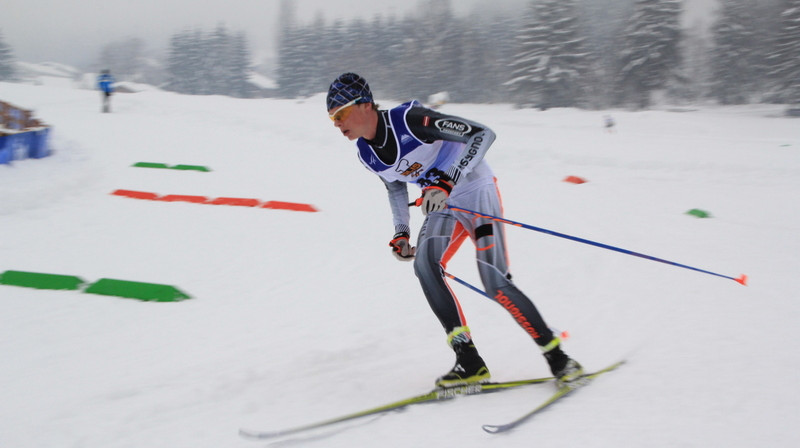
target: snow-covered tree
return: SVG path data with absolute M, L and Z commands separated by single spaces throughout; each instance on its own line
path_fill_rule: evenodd
M 472 15 L 465 18 L 464 23 L 468 24 L 472 29 L 464 34 L 462 38 L 464 68 L 459 75 L 460 84 L 446 90 L 455 92 L 451 99 L 457 101 L 463 98 L 470 102 L 512 101 L 512 97 L 503 85 L 509 78 L 509 64 L 517 51 L 515 39 L 518 25 L 522 22 L 520 18 L 506 14 L 498 14 L 491 11 L 477 10 Z
M 10 46 L 5 43 L 3 39 L 2 33 L 0 30 L 0 80 L 11 80 L 15 78 L 14 60 L 12 51 Z
M 166 87 L 170 90 L 181 93 L 190 94 L 199 94 L 203 93 L 200 87 L 202 79 L 202 44 L 203 34 L 199 31 L 186 30 L 171 36 L 167 64 L 168 82 Z
M 618 62 L 619 69 L 616 74 L 616 103 L 621 105 L 626 104 L 644 108 L 650 105 L 652 92 L 666 88 L 670 79 L 674 78 L 681 61 L 679 45 L 682 34 L 680 24 L 680 16 L 682 12 L 682 0 L 636 0 L 633 13 L 623 31 L 621 52 Z
M 230 47 L 228 60 L 229 70 L 227 77 L 227 95 L 243 98 L 248 98 L 252 97 L 255 91 L 255 86 L 250 83 L 250 75 L 252 71 L 251 54 L 248 40 L 246 36 L 243 32 L 235 33 L 231 38 Z
M 708 96 L 712 79 L 710 65 L 708 61 L 710 52 L 709 45 L 704 26 L 700 22 L 697 22 L 685 31 L 681 44 L 682 63 L 679 69 L 676 81 L 668 86 L 668 95 L 672 98 L 684 101 L 694 101 Z
M 323 90 L 323 88 L 316 84 L 320 81 L 314 75 L 317 70 L 315 66 L 309 63 L 314 53 L 315 38 L 303 28 L 286 28 L 280 40 L 280 45 L 278 50 L 279 66 L 277 73 L 277 80 L 281 94 L 290 98 L 304 96 Z
M 781 5 L 782 9 L 777 33 L 774 44 L 774 50 L 768 55 L 767 62 L 770 68 L 769 77 L 776 84 L 774 95 L 778 101 L 793 103 L 800 103 L 800 61 L 800 23 L 800 0 L 783 0 Z
M 763 75 L 762 57 L 764 50 L 759 31 L 753 17 L 757 0 L 722 0 L 719 15 L 711 28 L 714 44 L 711 56 L 712 78 L 711 95 L 723 104 L 740 104 L 749 102 L 757 90 L 758 81 Z
M 199 30 L 181 32 L 171 38 L 167 67 L 168 77 L 167 88 L 177 92 L 191 94 L 214 94 L 245 97 L 251 96 L 252 91 L 248 79 L 250 72 L 250 54 L 246 36 L 242 33 L 232 35 L 221 25 L 209 34 Z
M 461 41 L 462 32 L 461 21 L 453 15 L 451 0 L 426 0 L 419 3 L 417 14 L 409 19 L 404 28 L 402 66 L 404 80 L 403 85 L 413 98 L 424 98 L 436 92 L 449 90 L 456 95 L 455 90 L 459 83 L 462 74 L 464 56 Z M 468 101 L 468 97 L 463 97 L 459 100 Z
M 324 30 L 315 30 L 310 27 L 304 27 L 297 23 L 293 3 L 289 0 L 281 0 L 279 18 L 278 59 L 277 81 L 281 95 L 290 98 L 304 96 L 323 90 L 318 84 L 322 81 L 316 77 L 318 65 L 313 62 L 314 58 L 322 54 L 319 48 L 323 46 L 320 37 L 324 34 Z
M 591 56 L 587 49 L 585 39 L 578 26 L 576 3 L 572 0 L 543 0 L 529 3 L 528 14 L 519 36 L 519 49 L 514 60 L 511 64 L 512 75 L 507 84 L 515 94 L 518 104 L 522 106 L 558 107 L 579 105 L 586 100 L 587 77 L 591 71 Z
M 144 63 L 144 49 L 145 45 L 143 40 L 138 38 L 129 38 L 111 42 L 102 47 L 98 63 L 101 69 L 108 69 L 118 81 L 126 80 L 131 81 L 142 81 L 136 77 Z
M 593 0 L 579 3 L 581 26 L 587 38 L 587 47 L 592 55 L 593 68 L 587 84 L 592 107 L 608 107 L 613 104 L 614 96 L 614 85 L 617 59 L 620 52 L 622 30 L 633 9 L 634 0 Z

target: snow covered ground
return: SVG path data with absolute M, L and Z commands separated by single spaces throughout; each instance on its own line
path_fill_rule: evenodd
M 408 265 L 395 261 L 386 245 L 393 232 L 383 186 L 357 162 L 353 145 L 331 127 L 321 95 L 304 101 L 185 96 L 157 91 L 115 95 L 112 114 L 101 114 L 99 93 L 62 86 L 0 83 L 0 98 L 30 109 L 53 126 L 53 157 L 0 166 L 0 269 L 78 275 L 89 282 L 109 278 L 174 285 L 194 297 L 178 303 L 156 303 L 64 291 L 47 291 L 0 285 L 0 447 L 142 448 L 279 446 L 328 447 L 645 447 L 798 447 L 800 340 L 796 334 L 800 261 L 800 120 L 780 117 L 780 107 L 760 106 L 673 111 L 516 110 L 508 105 L 444 105 L 443 110 L 489 124 L 500 135 L 487 157 L 499 177 L 508 218 L 735 277 L 748 273 L 749 285 L 516 228 L 507 229 L 515 282 L 534 299 L 552 326 L 571 333 L 565 349 L 591 370 L 625 357 L 629 363 L 508 435 L 488 435 L 479 425 L 503 423 L 530 409 L 553 392 L 549 384 L 413 408 L 404 412 L 269 443 L 241 440 L 238 428 L 279 429 L 355 411 L 424 392 L 452 365 L 452 355 Z M 497 381 L 548 375 L 537 348 L 501 307 L 454 283 L 478 344 Z M 134 200 L 110 195 L 115 189 L 311 203 L 319 213 Z M 454 275 L 478 283 L 469 242 L 448 267 Z M 130 167 L 135 162 L 205 165 L 210 173 Z M 618 121 L 615 134 L 603 130 L 603 116 L 610 113 Z M 708 220 L 686 215 L 694 207 L 712 213 Z M 589 180 L 581 186 L 561 181 L 569 174 Z

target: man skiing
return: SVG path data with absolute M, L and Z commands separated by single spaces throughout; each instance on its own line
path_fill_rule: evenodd
M 98 88 L 101 92 L 102 100 L 102 112 L 110 112 L 110 98 L 114 90 L 114 83 L 115 81 L 109 70 L 106 69 L 98 76 L 97 81 Z
M 448 204 L 490 215 L 502 216 L 502 208 L 495 176 L 483 157 L 495 139 L 494 132 L 482 124 L 426 108 L 416 101 L 411 101 L 389 110 L 378 109 L 365 78 L 353 73 L 344 73 L 332 82 L 327 95 L 327 109 L 334 126 L 349 140 L 357 140 L 358 156 L 367 169 L 380 177 L 387 189 L 394 223 L 394 235 L 389 244 L 395 257 L 402 261 L 414 261 L 414 269 L 429 304 L 447 333 L 447 341 L 457 355 L 454 367 L 434 382 L 437 387 L 448 387 L 489 381 L 490 374 L 474 343 L 458 301 L 444 280 L 444 267 L 467 236 L 474 242 L 479 273 L 486 292 L 505 308 L 540 348 L 559 384 L 566 385 L 581 378 L 583 371 L 581 365 L 566 355 L 559 340 L 548 327 L 532 301 L 513 284 L 508 268 L 503 226 L 493 220 L 450 210 Z M 410 242 L 410 220 L 408 182 L 421 187 L 421 197 L 416 201 L 425 217 L 415 248 Z

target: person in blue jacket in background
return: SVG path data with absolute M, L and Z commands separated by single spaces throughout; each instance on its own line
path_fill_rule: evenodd
M 110 112 L 110 98 L 114 90 L 114 84 L 115 80 L 108 69 L 106 69 L 99 75 L 97 79 L 98 87 L 101 92 L 102 98 L 102 112 Z

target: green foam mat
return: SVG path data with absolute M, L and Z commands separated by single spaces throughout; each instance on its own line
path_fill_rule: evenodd
M 133 164 L 134 167 L 156 168 L 158 168 L 167 169 L 168 167 L 166 164 L 162 163 L 140 162 Z
M 80 278 L 75 276 L 17 271 L 7 271 L 0 275 L 0 284 L 40 289 L 59 290 L 78 290 L 86 282 Z
M 710 218 L 711 214 L 708 212 L 704 210 L 698 209 L 693 209 L 688 211 L 687 210 L 686 214 L 700 218 Z
M 175 302 L 191 298 L 190 296 L 182 292 L 175 287 L 170 285 L 166 285 L 111 279 L 104 278 L 99 280 L 91 285 L 84 291 L 86 293 L 131 298 L 145 301 L 168 302 Z
M 186 165 L 178 164 L 180 165 L 175 165 L 171 167 L 171 169 L 180 170 L 191 170 L 204 172 L 208 172 L 212 171 L 207 167 L 203 166 L 190 165 Z
M 132 165 L 134 167 L 154 168 L 163 169 L 171 169 L 175 170 L 192 171 L 209 172 L 212 170 L 209 168 L 204 166 L 194 165 L 181 164 L 170 166 L 164 163 L 142 162 L 138 162 Z

